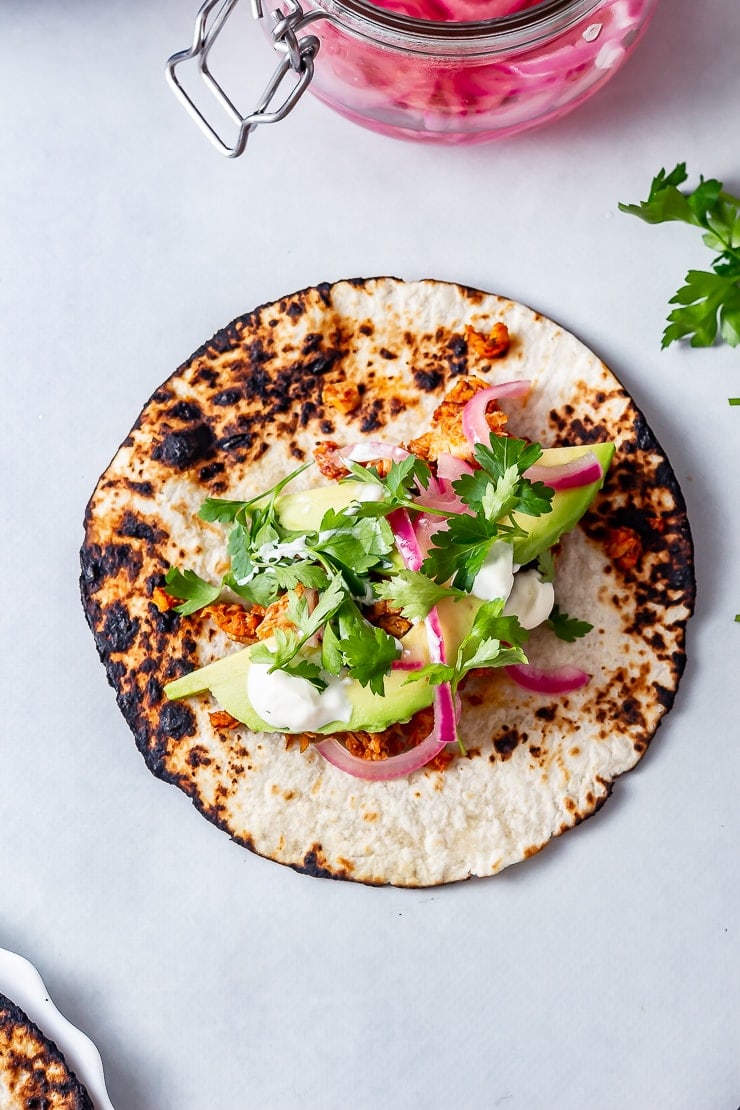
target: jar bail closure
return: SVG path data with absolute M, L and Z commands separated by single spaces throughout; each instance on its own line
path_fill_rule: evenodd
M 276 9 L 269 14 L 273 24 L 271 34 L 274 50 L 283 56 L 252 112 L 247 115 L 242 114 L 213 75 L 208 64 L 209 53 L 240 0 L 205 0 L 197 14 L 191 48 L 173 54 L 167 62 L 166 73 L 168 83 L 191 117 L 220 153 L 229 158 L 237 158 L 245 150 L 249 136 L 258 125 L 279 122 L 291 111 L 306 90 L 313 77 L 315 58 L 320 46 L 319 38 L 311 34 L 299 38 L 299 33 L 311 23 L 329 16 L 319 11 L 305 13 L 298 0 L 285 0 L 284 10 Z M 222 137 L 183 85 L 177 73 L 178 67 L 193 60 L 206 87 L 238 130 L 236 140 L 231 144 Z M 256 21 L 265 18 L 262 0 L 251 0 L 252 14 Z M 292 74 L 295 78 L 282 99 L 278 98 L 285 81 Z

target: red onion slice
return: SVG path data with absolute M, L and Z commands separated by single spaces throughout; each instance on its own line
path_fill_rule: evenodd
M 603 469 L 595 454 L 588 450 L 585 454 L 567 462 L 552 466 L 548 466 L 536 463 L 525 472 L 524 476 L 533 482 L 540 481 L 555 490 L 561 490 L 583 486 L 600 480 L 603 476 Z
M 505 668 L 507 675 L 518 685 L 527 690 L 542 694 L 564 694 L 572 692 L 589 683 L 591 676 L 586 672 L 574 666 L 562 666 L 554 668 L 542 668 L 532 664 L 512 664 Z
M 413 571 L 419 571 L 423 558 L 411 521 L 406 510 L 399 509 L 388 515 L 388 520 L 394 534 L 399 552 L 406 567 Z
M 391 669 L 397 671 L 412 671 L 420 669 L 423 665 L 420 660 L 405 659 L 401 658 L 394 660 L 391 664 Z
M 531 388 L 531 380 L 522 379 L 499 384 L 477 392 L 464 407 L 462 413 L 462 428 L 465 436 L 472 448 L 478 443 L 489 443 L 491 431 L 486 420 L 486 409 L 489 402 L 509 398 L 519 398 L 526 395 Z
M 473 473 L 473 468 L 465 461 L 447 453 L 440 453 L 437 459 L 437 478 L 451 483 L 457 480 L 464 475 Z
M 385 781 L 404 776 L 423 767 L 438 755 L 448 744 L 456 739 L 456 724 L 454 703 L 449 683 L 436 687 L 434 699 L 434 725 L 432 731 L 420 744 L 406 752 L 381 760 L 366 760 L 352 755 L 336 738 L 330 737 L 313 745 L 328 763 L 353 776 L 366 780 Z

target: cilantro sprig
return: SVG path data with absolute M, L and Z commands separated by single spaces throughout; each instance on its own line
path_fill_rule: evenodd
M 554 491 L 541 482 L 533 482 L 524 476 L 525 471 L 542 456 L 540 445 L 509 437 L 491 436 L 489 445 L 477 444 L 474 453 L 480 469 L 453 482 L 453 489 L 475 515 L 457 514 L 450 517 L 447 529 L 435 531 L 432 545 L 420 569 L 430 578 L 439 583 L 451 581 L 453 587 L 469 592 L 494 542 L 501 539 L 510 540 L 527 533 L 514 518 L 515 513 L 537 517 L 550 512 Z
M 466 596 L 465 592 L 456 588 L 443 586 L 433 581 L 423 573 L 406 569 L 400 571 L 384 581 L 376 584 L 374 590 L 376 597 L 389 602 L 406 619 L 413 622 L 424 619 L 441 600 L 451 597 L 457 600 Z
M 496 668 L 516 663 L 527 663 L 523 648 L 529 634 L 520 624 L 516 616 L 503 616 L 504 600 L 498 598 L 482 604 L 477 612 L 470 630 L 460 644 L 454 663 L 433 663 L 414 672 L 406 681 L 410 682 L 425 677 L 433 686 L 449 681 L 454 693 L 465 676 L 475 669 Z
M 559 607 L 555 604 L 546 623 L 558 638 L 566 642 L 572 643 L 586 635 L 593 629 L 593 625 L 580 619 L 571 617 L 560 611 Z
M 679 306 L 670 312 L 662 341 L 663 348 L 680 339 L 688 338 L 692 347 L 707 347 L 714 343 L 719 332 L 724 342 L 733 347 L 740 343 L 740 199 L 725 191 L 721 181 L 701 177 L 699 185 L 688 193 L 679 188 L 687 179 L 686 164 L 681 162 L 669 174 L 662 168 L 652 182 L 648 198 L 638 204 L 619 204 L 619 209 L 652 224 L 667 222 L 682 222 L 702 229 L 704 245 L 716 253 L 709 270 L 688 270 L 684 284 L 668 302 Z

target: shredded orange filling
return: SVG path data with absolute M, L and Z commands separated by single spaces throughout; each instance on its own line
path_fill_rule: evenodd
M 179 604 L 178 600 L 167 592 L 164 588 L 158 586 L 153 589 L 151 599 L 153 603 L 160 612 L 165 612 L 169 611 Z
M 240 726 L 241 722 L 226 711 L 218 710 L 209 713 L 210 721 L 214 728 L 232 730 Z
M 347 468 L 336 452 L 340 445 L 329 439 L 318 444 L 313 452 L 314 458 L 322 475 L 331 481 L 338 480 L 347 475 Z
M 249 609 L 239 604 L 233 603 L 217 603 L 206 607 L 205 612 L 225 635 L 236 642 L 245 643 L 252 643 L 258 638 L 259 634 L 258 630 L 265 615 L 265 610 L 262 606 L 254 605 Z
M 469 325 L 465 326 L 464 335 L 469 349 L 482 358 L 489 359 L 500 358 L 508 352 L 510 344 L 510 338 L 507 326 L 502 322 L 494 324 L 488 336 L 482 334 Z
M 322 398 L 324 402 L 344 414 L 348 414 L 354 411 L 361 405 L 361 395 L 359 389 L 355 383 L 344 379 L 331 381 L 325 381 L 322 387 Z
M 626 527 L 619 527 L 611 530 L 606 547 L 607 554 L 624 569 L 631 569 L 635 567 L 641 557 L 643 549 L 640 537 L 633 529 Z
M 408 443 L 408 449 L 418 456 L 431 461 L 437 460 L 440 454 L 446 453 L 465 459 L 472 459 L 472 449 L 462 428 L 462 413 L 468 402 L 481 390 L 490 388 L 490 383 L 471 375 L 459 377 L 452 388 L 434 412 L 430 431 Z M 492 433 L 505 436 L 507 417 L 493 399 L 487 406 L 486 421 Z
M 296 630 L 296 626 L 287 616 L 287 610 L 291 602 L 291 593 L 286 593 L 278 598 L 267 607 L 264 611 L 262 619 L 256 631 L 257 639 L 264 640 L 273 635 L 276 629 Z M 306 592 L 302 584 L 298 582 L 292 593 L 300 597 Z M 315 591 L 308 591 L 316 597 Z
M 365 610 L 364 614 L 369 622 L 379 627 L 389 635 L 399 639 L 406 635 L 412 626 L 412 622 L 406 619 L 385 600 L 381 600 L 374 603 Z

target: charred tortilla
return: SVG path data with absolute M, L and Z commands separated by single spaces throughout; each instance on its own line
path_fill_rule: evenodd
M 42 1107 L 48 1110 L 93 1110 L 93 1104 L 87 1092 L 67 1065 L 64 1057 L 53 1041 L 49 1040 L 18 1006 L 0 993 L 0 1110 L 37 1110 Z
M 492 874 L 535 853 L 551 839 L 594 813 L 608 797 L 615 779 L 639 761 L 673 699 L 685 663 L 685 626 L 694 602 L 692 546 L 683 500 L 669 462 L 637 408 L 613 374 L 580 341 L 534 311 L 503 298 L 435 280 L 410 283 L 386 278 L 316 286 L 240 317 L 206 343 L 155 392 L 95 489 L 86 513 L 81 585 L 85 611 L 120 708 L 152 773 L 184 790 L 202 813 L 250 850 L 314 875 L 418 887 Z M 559 699 L 526 692 L 492 671 L 465 686 L 460 731 L 468 753 L 441 772 L 424 769 L 402 780 L 379 783 L 356 780 L 280 736 L 217 727 L 208 714 L 219 708 L 203 697 L 168 703 L 162 691 L 165 683 L 235 648 L 202 612 L 189 617 L 160 611 L 151 598 L 170 565 L 186 565 L 211 580 L 223 571 L 223 532 L 195 517 L 205 496 L 248 499 L 307 459 L 320 439 L 349 443 L 363 436 L 399 443 L 418 436 L 454 378 L 465 372 L 495 383 L 521 377 L 534 379 L 530 398 L 510 416 L 509 431 L 553 447 L 614 439 L 618 450 L 604 489 L 581 525 L 564 539 L 558 577 L 560 606 L 595 625 L 578 643 L 564 644 L 545 631 L 534 633 L 527 654 L 541 664 L 574 663 L 594 675 L 589 686 Z M 512 342 L 505 356 L 496 359 L 466 337 L 466 325 L 487 336 L 498 321 L 507 324 Z M 358 388 L 350 412 L 341 397 L 347 382 Z

